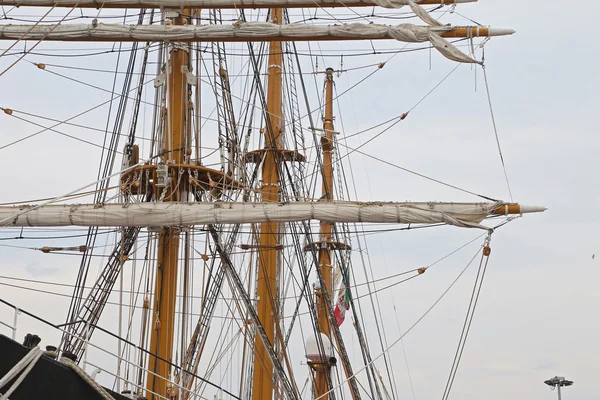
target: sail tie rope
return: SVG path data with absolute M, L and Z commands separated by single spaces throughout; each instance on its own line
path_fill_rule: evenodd
M 69 367 L 87 383 L 100 394 L 103 399 L 108 400 L 115 400 L 106 390 L 105 388 L 100 385 L 93 379 L 80 367 L 76 363 L 69 359 L 63 356 L 61 358 L 61 362 Z M 0 399 L 1 400 L 5 399 Z
M 8 397 L 16 390 L 36 364 L 39 359 L 44 353 L 39 347 L 34 347 L 28 352 L 26 356 L 13 367 L 0 381 L 0 388 L 1 388 L 23 371 L 16 381 L 12 385 L 0 398 L 0 400 L 8 400 Z

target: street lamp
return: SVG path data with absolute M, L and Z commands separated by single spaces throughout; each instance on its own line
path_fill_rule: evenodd
M 567 380 L 563 377 L 555 376 L 555 377 L 545 381 L 543 382 L 548 385 L 553 389 L 557 387 L 558 389 L 558 400 L 561 400 L 561 387 L 566 386 L 571 386 L 573 383 L 573 381 Z

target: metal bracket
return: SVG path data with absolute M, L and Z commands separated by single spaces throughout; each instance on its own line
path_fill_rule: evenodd
M 154 79 L 153 83 L 155 88 L 157 88 L 163 85 L 165 81 L 166 76 L 164 72 L 163 72 Z
M 190 71 L 189 71 L 187 66 L 182 66 L 182 71 L 185 75 L 187 84 L 191 85 L 192 86 L 196 86 L 197 84 L 197 77 Z

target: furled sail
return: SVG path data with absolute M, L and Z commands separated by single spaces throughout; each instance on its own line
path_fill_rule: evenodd
M 472 37 L 509 35 L 515 32 L 509 29 L 478 27 L 422 26 L 411 24 L 388 25 L 355 23 L 340 25 L 287 24 L 282 25 L 266 22 L 239 22 L 231 25 L 129 25 L 96 23 L 90 24 L 33 25 L 15 25 L 9 24 L 0 26 L 0 39 L 8 39 L 56 41 L 165 41 L 214 41 L 233 42 L 285 40 L 308 41 L 331 40 L 359 40 L 394 39 L 405 42 L 428 42 L 430 31 L 444 37 L 448 32 L 450 37 L 467 37 L 467 31 Z
M 390 202 L 362 203 L 358 202 L 308 202 L 286 203 L 244 203 L 236 202 L 202 203 L 166 203 L 159 203 L 60 205 L 49 205 L 38 207 L 0 207 L 0 220 L 4 226 L 127 226 L 131 227 L 178 226 L 213 224 L 235 224 L 273 222 L 279 223 L 312 220 L 326 221 L 334 223 L 348 223 L 361 222 L 370 223 L 435 224 L 442 223 L 462 227 L 470 227 L 487 228 L 479 224 L 486 216 L 545 211 L 543 207 L 527 206 L 498 202 L 475 203 L 409 202 L 394 203 Z
M 426 23 L 431 26 L 442 26 L 442 24 L 431 16 L 427 11 L 413 0 L 406 0 L 411 9 L 420 19 Z
M 227 9 L 232 8 L 241 9 L 266 7 L 267 8 L 275 7 L 290 8 L 303 7 L 307 8 L 314 7 L 345 7 L 368 6 L 379 6 L 392 9 L 411 4 L 412 0 L 346 0 L 342 1 L 334 0 L 105 0 L 101 2 L 94 0 L 2 0 L 3 5 L 46 7 L 70 7 L 115 8 L 119 7 L 126 8 L 159 8 L 163 9 L 172 8 L 178 9 L 191 8 L 211 9 L 216 8 Z M 418 4 L 452 4 L 476 2 L 478 0 L 420 0 Z
M 42 25 L 0 25 L 0 40 L 86 41 L 145 41 L 201 42 L 294 41 L 395 39 L 399 41 L 415 43 L 429 41 L 444 56 L 455 61 L 467 63 L 474 63 L 478 62 L 460 51 L 443 37 L 470 37 L 510 35 L 514 30 L 482 27 L 458 27 L 434 25 L 430 26 L 419 26 L 411 24 L 390 25 L 353 23 L 344 25 L 278 24 L 263 22 L 238 22 L 232 25 L 156 25 L 82 24 Z
M 510 35 L 515 32 L 511 29 L 479 27 L 423 26 L 411 24 L 390 25 L 357 23 L 341 25 L 286 24 L 280 25 L 268 22 L 240 22 L 230 25 L 129 25 L 96 23 L 88 24 L 34 25 L 15 25 L 9 24 L 0 26 L 0 39 L 79 41 L 93 40 L 98 41 L 161 41 L 165 40 L 185 42 L 195 41 L 252 42 L 279 40 L 313 41 L 326 40 L 359 40 L 394 39 L 404 42 L 418 43 L 428 41 L 430 32 L 443 36 L 460 37 L 495 36 Z

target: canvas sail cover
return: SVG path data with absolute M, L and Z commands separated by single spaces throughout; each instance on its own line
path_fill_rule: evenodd
M 341 25 L 287 24 L 282 25 L 268 22 L 239 22 L 229 25 L 129 25 L 96 23 L 98 24 L 84 24 L 36 25 L 38 26 L 9 24 L 0 26 L 0 37 L 4 39 L 39 40 L 83 40 L 88 39 L 116 41 L 121 40 L 160 41 L 229 41 L 239 39 L 240 41 L 267 40 L 274 37 L 281 37 L 285 39 L 306 38 L 317 40 L 321 37 L 331 36 L 349 39 L 369 39 L 392 38 L 407 42 L 428 42 L 428 33 L 431 29 L 442 34 L 453 27 L 431 27 L 408 24 L 391 25 L 354 23 Z
M 3 226 L 125 226 L 136 227 L 201 225 L 208 224 L 235 224 L 273 222 L 279 223 L 310 220 L 328 221 L 334 223 L 360 223 L 436 224 L 441 223 L 462 227 L 477 227 L 487 229 L 478 223 L 503 206 L 503 202 L 471 203 L 403 202 L 399 203 L 319 202 L 277 203 L 252 203 L 230 202 L 206 203 L 166 203 L 141 203 L 96 205 L 92 204 L 78 205 L 49 205 L 38 207 L 0 207 L 0 220 Z
M 357 23 L 338 25 L 286 24 L 281 25 L 267 22 L 238 22 L 231 25 L 146 25 L 96 24 L 24 25 L 0 25 L 0 39 L 7 40 L 83 41 L 87 40 L 102 41 L 160 41 L 167 40 L 175 42 L 183 41 L 267 41 L 276 38 L 280 40 L 295 40 L 344 39 L 348 40 L 385 39 L 393 39 L 404 42 L 417 43 L 430 41 L 441 54 L 454 61 L 469 63 L 477 62 L 440 36 L 444 33 L 455 28 L 451 26 L 443 26 L 413 1 L 412 6 L 429 26 L 420 26 L 412 24 L 386 25 Z M 489 35 L 501 35 L 513 33 L 509 30 L 496 30 L 488 29 Z M 477 30 L 468 30 L 477 36 Z
M 81 7 L 88 7 L 91 5 L 95 7 L 111 8 L 128 5 L 135 3 L 145 6 L 153 6 L 156 8 L 204 8 L 208 9 L 217 8 L 238 8 L 259 7 L 263 6 L 287 8 L 306 4 L 307 0 L 279 0 L 275 1 L 271 0 L 103 0 L 101 3 L 96 0 L 74 0 L 71 2 L 63 0 L 19 0 L 15 1 L 4 1 L 8 5 L 47 7 L 55 5 L 73 6 L 75 4 Z M 413 8 L 414 1 L 410 0 L 345 0 L 342 2 L 335 0 L 321 0 L 311 5 L 314 7 L 326 7 L 330 5 L 342 5 L 346 7 L 351 7 L 359 3 L 373 4 L 375 6 L 394 9 L 409 5 Z M 478 1 L 476 0 L 453 0 L 452 3 L 468 3 Z M 451 2 L 439 0 L 438 5 L 442 3 L 448 4 Z

